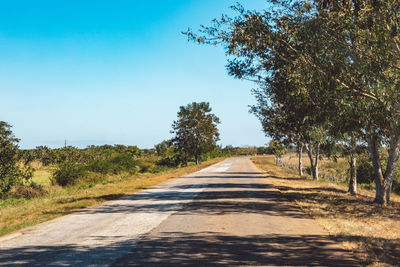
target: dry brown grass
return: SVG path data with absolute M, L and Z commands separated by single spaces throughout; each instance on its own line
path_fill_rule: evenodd
M 365 190 L 359 190 L 359 195 L 355 196 L 348 195 L 346 186 L 323 181 L 313 181 L 297 175 L 295 171 L 280 167 L 274 164 L 273 158 L 252 158 L 255 164 L 266 173 L 267 178 L 271 182 L 290 200 L 294 202 L 309 214 L 337 240 L 346 248 L 352 250 L 356 258 L 358 258 L 363 265 L 370 266 L 398 266 L 400 263 L 400 197 L 396 195 L 392 196 L 393 201 L 391 205 L 384 207 L 380 205 L 372 203 L 374 192 Z
M 198 166 L 192 166 L 171 170 L 158 174 L 134 176 L 114 179 L 111 184 L 109 183 L 88 188 L 82 188 L 76 187 L 65 189 L 53 186 L 48 188 L 51 192 L 45 196 L 28 200 L 23 199 L 11 201 L 3 201 L 0 205 L 0 236 L 10 233 L 22 228 L 40 223 L 85 208 L 100 204 L 108 200 L 116 199 L 121 197 L 155 185 L 171 178 L 177 177 L 194 172 L 223 160 L 223 157 L 205 162 Z
M 322 157 L 320 161 L 319 168 L 320 173 L 337 177 L 338 178 L 349 176 L 349 164 L 348 159 L 344 158 L 338 158 L 337 161 L 324 157 Z M 298 155 L 295 153 L 289 153 L 284 156 L 283 161 L 288 164 L 297 167 L 298 165 Z M 303 152 L 302 160 L 303 164 L 303 168 L 310 166 L 310 162 L 308 156 Z

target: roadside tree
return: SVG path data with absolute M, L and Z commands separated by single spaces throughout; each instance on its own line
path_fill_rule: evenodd
M 266 95 L 275 104 L 291 110 L 307 105 L 311 107 L 313 126 L 329 134 L 333 126 L 332 119 L 339 116 L 342 122 L 351 121 L 343 110 L 349 111 L 357 121 L 356 127 L 339 134 L 353 136 L 363 136 L 368 144 L 374 171 L 376 188 L 375 202 L 385 204 L 389 203 L 393 180 L 400 155 L 400 96 L 399 92 L 400 36 L 400 5 L 398 0 L 375 1 L 305 0 L 292 1 L 288 0 L 276 1 L 270 0 L 268 10 L 259 11 L 247 11 L 239 5 L 233 8 L 240 14 L 234 18 L 223 16 L 209 27 L 201 27 L 199 36 L 190 31 L 186 32 L 189 40 L 212 45 L 222 44 L 230 58 L 227 65 L 229 74 L 239 79 L 251 80 L 260 85 L 283 84 L 287 83 L 292 86 L 272 86 L 273 91 L 267 91 Z M 380 152 L 383 146 L 389 155 L 384 163 Z M 292 101 L 296 95 L 305 96 L 304 102 Z M 318 152 L 319 142 L 313 142 L 315 147 L 311 150 Z M 299 118 L 309 118 L 310 113 L 302 114 Z M 276 100 L 278 94 L 289 97 Z M 319 119 L 326 117 L 321 126 Z M 322 136 L 312 134 L 322 140 Z M 355 169 L 354 159 L 351 168 Z
M 11 130 L 11 126 L 7 123 L 3 121 L 0 121 L 0 197 L 4 197 L 11 189 L 15 185 L 19 183 L 23 183 L 24 181 L 28 180 L 32 177 L 32 173 L 29 168 L 25 169 L 21 168 L 18 164 L 18 145 L 19 139 L 15 138 Z
M 220 122 L 219 118 L 211 112 L 211 108 L 208 102 L 202 102 L 198 103 L 194 102 L 185 106 L 181 106 L 177 115 L 178 119 L 172 123 L 172 133 L 176 135 L 172 140 L 172 142 L 175 147 L 176 151 L 179 155 L 180 160 L 184 165 L 188 162 L 190 158 L 194 158 L 196 165 L 200 163 L 201 155 L 211 151 L 216 147 L 216 143 L 219 139 L 219 134 L 217 126 Z

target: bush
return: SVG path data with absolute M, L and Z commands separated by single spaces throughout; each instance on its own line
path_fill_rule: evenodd
M 312 174 L 312 170 L 311 166 L 305 166 L 303 170 L 305 171 L 303 172 L 311 175 Z
M 103 182 L 107 181 L 107 177 L 103 174 L 89 171 L 87 172 L 86 172 L 84 176 L 81 177 L 76 180 L 75 184 L 83 185 L 87 185 L 92 186 L 96 184 L 105 183 Z
M 97 172 L 103 174 L 107 174 L 113 172 L 113 167 L 110 161 L 105 159 L 96 159 L 98 160 L 93 160 L 93 161 L 89 163 L 88 168 L 90 171 Z
M 14 186 L 18 184 L 22 184 L 30 180 L 32 176 L 32 171 L 28 166 L 22 167 L 18 166 L 18 145 L 19 139 L 15 138 L 11 130 L 11 126 L 7 123 L 3 121 L 0 121 L 0 198 L 4 197 Z
M 88 170 L 104 174 L 117 174 L 123 172 L 135 173 L 137 164 L 133 157 L 127 154 L 122 154 L 118 153 L 111 156 L 111 157 L 104 159 L 99 159 L 91 161 L 88 166 Z
M 392 186 L 392 191 L 398 194 L 400 194 L 400 182 L 398 180 L 394 180 Z
M 110 160 L 113 166 L 113 171 L 115 174 L 126 171 L 124 172 L 135 173 L 136 171 L 136 166 L 137 164 L 133 157 L 127 154 L 116 154 L 110 158 Z
M 365 184 L 370 184 L 370 183 L 374 182 L 373 170 L 372 163 L 369 158 L 370 157 L 365 157 L 361 156 L 357 166 L 357 179 L 358 183 Z
M 177 154 L 173 154 L 163 158 L 156 162 L 157 165 L 162 166 L 173 167 L 177 167 L 180 163 L 180 162 L 179 158 Z
M 61 163 L 58 168 L 54 173 L 52 179 L 52 184 L 57 184 L 63 186 L 74 185 L 78 183 L 88 183 L 95 184 L 104 181 L 105 178 L 104 175 L 109 174 L 118 174 L 124 172 L 134 173 L 137 171 L 136 166 L 137 166 L 136 162 L 132 156 L 125 153 L 116 153 L 107 158 L 104 158 L 93 160 L 87 165 L 71 162 Z
M 70 162 L 67 162 L 60 164 L 57 170 L 53 173 L 52 180 L 52 184 L 57 184 L 61 186 L 65 186 L 72 185 L 76 184 L 77 180 L 84 177 L 87 173 L 87 171 L 84 165 L 76 163 Z
M 137 165 L 138 163 L 139 172 L 144 173 L 154 173 L 159 172 L 160 169 L 158 165 L 157 166 L 158 161 L 156 159 L 159 157 L 145 157 L 147 158 L 142 158 L 138 160 Z
M 19 184 L 13 187 L 13 189 L 9 192 L 8 197 L 15 198 L 19 198 L 30 199 L 36 197 L 42 196 L 47 194 L 47 192 L 39 185 L 33 182 L 29 185 L 23 185 Z

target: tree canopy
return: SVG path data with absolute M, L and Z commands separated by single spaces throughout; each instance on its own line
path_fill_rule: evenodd
M 175 134 L 175 136 L 172 140 L 172 142 L 180 156 L 183 163 L 187 163 L 190 158 L 194 158 L 196 164 L 199 164 L 201 155 L 211 151 L 216 147 L 216 143 L 219 139 L 219 134 L 217 126 L 220 122 L 219 118 L 211 112 L 212 110 L 208 102 L 202 102 L 198 103 L 194 102 L 185 106 L 181 106 L 177 114 L 178 118 L 172 125 L 172 129 L 171 133 Z
M 25 170 L 17 165 L 18 159 L 18 144 L 19 140 L 14 135 L 11 130 L 11 125 L 3 121 L 0 121 L 0 197 L 4 197 L 6 193 L 8 193 L 15 184 L 24 182 L 24 180 L 28 180 L 32 175 L 31 171 L 28 169 Z
M 263 124 L 264 131 L 275 139 L 306 144 L 312 165 L 312 151 L 318 152 L 324 142 L 345 142 L 351 146 L 356 146 L 358 142 L 367 143 L 374 168 L 376 190 L 375 202 L 385 204 L 389 202 L 393 178 L 400 153 L 400 2 L 396 0 L 385 0 L 381 1 L 331 0 L 322 1 L 314 0 L 269 0 L 268 9 L 260 11 L 248 11 L 239 5 L 232 7 L 239 14 L 234 18 L 223 15 L 220 19 L 214 20 L 211 26 L 202 26 L 198 35 L 189 29 L 186 34 L 190 40 L 200 43 L 224 46 L 228 57 L 227 72 L 236 78 L 254 81 L 257 85 L 255 92 L 258 102 L 252 109 Z M 383 165 L 380 147 L 386 147 L 389 155 Z M 314 155 L 315 163 L 318 168 L 318 155 Z

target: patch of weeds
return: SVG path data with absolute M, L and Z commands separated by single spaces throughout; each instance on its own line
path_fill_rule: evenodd
M 364 183 L 358 184 L 359 187 L 364 189 L 371 190 L 375 190 L 375 182 L 370 182 L 372 183 Z
M 88 188 L 88 184 L 81 184 L 76 188 L 79 190 L 87 189 Z
M 8 197 L 10 198 L 23 199 L 29 199 L 46 195 L 47 191 L 43 189 L 44 188 L 40 185 L 36 184 L 36 183 L 32 181 L 30 185 L 23 185 L 19 184 L 13 187 L 11 191 L 8 193 Z
M 19 204 L 21 204 L 27 202 L 27 200 L 22 198 L 6 198 L 8 199 L 0 200 L 0 207 L 11 206 L 15 206 Z

